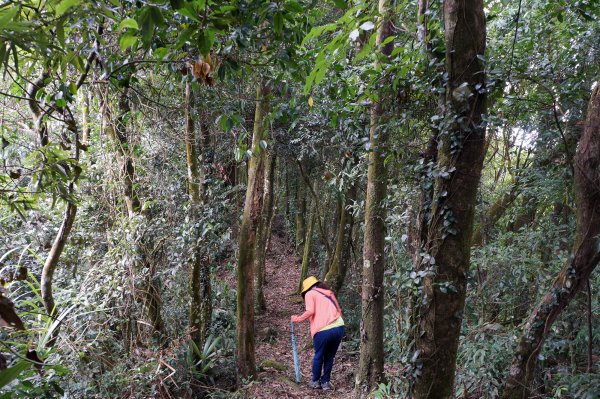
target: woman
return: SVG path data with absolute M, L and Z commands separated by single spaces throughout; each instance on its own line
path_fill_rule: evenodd
M 301 316 L 291 315 L 291 321 L 297 323 L 309 319 L 311 335 L 315 352 L 312 367 L 312 380 L 309 386 L 316 389 L 331 390 L 330 377 L 335 355 L 344 334 L 344 323 L 339 305 L 335 296 L 326 284 L 322 283 L 316 277 L 312 276 L 303 280 L 301 293 L 304 299 L 306 311 Z

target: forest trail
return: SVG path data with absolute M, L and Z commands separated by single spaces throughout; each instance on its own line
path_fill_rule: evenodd
M 307 321 L 295 325 L 295 330 L 301 373 L 301 383 L 296 385 L 291 342 L 290 319 L 291 314 L 300 314 L 305 310 L 301 296 L 296 293 L 300 277 L 300 267 L 295 265 L 293 250 L 287 239 L 274 232 L 272 238 L 271 249 L 267 254 L 265 292 L 267 311 L 256 316 L 256 356 L 258 371 L 257 381 L 246 389 L 246 398 L 317 398 L 346 399 L 351 396 L 353 385 L 353 374 L 355 359 L 346 353 L 343 341 L 336 356 L 331 379 L 333 390 L 327 391 L 311 389 L 307 385 L 311 378 L 311 368 L 313 353 L 312 342 Z

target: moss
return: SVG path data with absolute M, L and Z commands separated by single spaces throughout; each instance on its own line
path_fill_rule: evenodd
M 269 368 L 274 369 L 278 371 L 287 371 L 288 367 L 287 366 L 272 359 L 266 359 L 260 363 L 259 368 L 262 370 Z

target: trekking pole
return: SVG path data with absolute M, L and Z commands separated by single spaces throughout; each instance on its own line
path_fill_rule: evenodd
M 300 382 L 300 369 L 299 365 L 297 348 L 295 335 L 294 332 L 294 323 L 290 321 L 291 327 L 291 339 L 293 352 L 293 356 L 295 371 L 296 382 L 299 384 Z

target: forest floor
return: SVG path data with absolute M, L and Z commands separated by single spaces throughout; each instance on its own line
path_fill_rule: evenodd
M 267 306 L 266 312 L 256 315 L 256 358 L 259 371 L 256 381 L 244 389 L 246 398 L 315 398 L 346 399 L 352 396 L 354 363 L 358 360 L 345 352 L 343 341 L 336 356 L 331 379 L 333 390 L 329 391 L 310 389 L 307 384 L 311 379 L 311 369 L 313 353 L 312 342 L 307 321 L 296 324 L 294 328 L 298 350 L 301 374 L 301 383 L 296 385 L 291 340 L 290 315 L 303 313 L 304 305 L 301 297 L 297 292 L 300 276 L 300 266 L 296 265 L 293 248 L 286 238 L 275 233 L 272 237 L 271 247 L 267 254 L 266 267 L 266 280 L 264 289 Z

